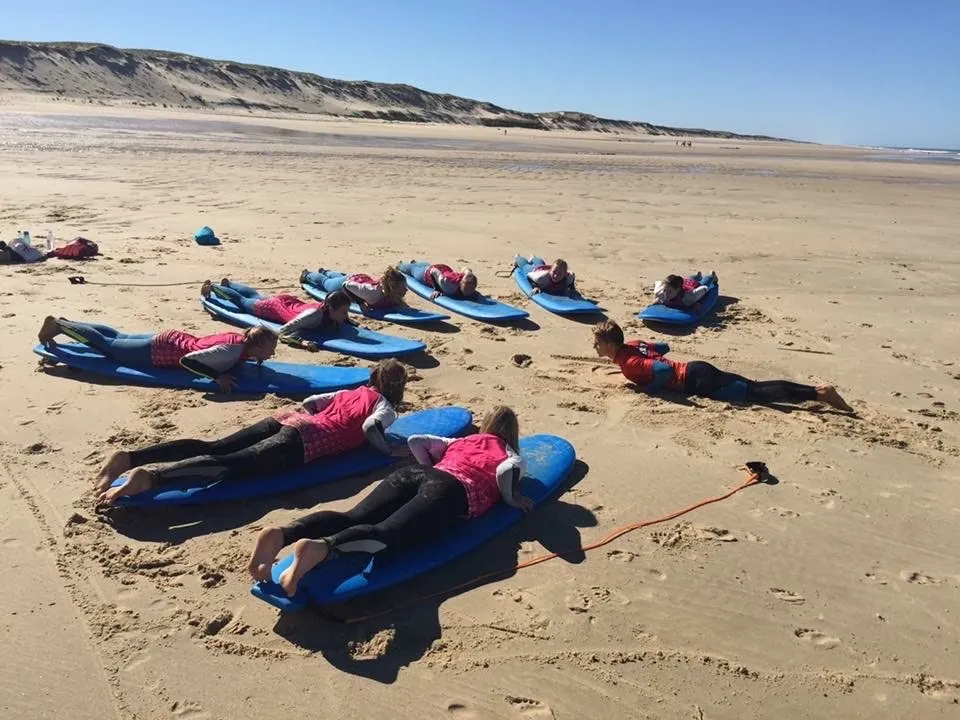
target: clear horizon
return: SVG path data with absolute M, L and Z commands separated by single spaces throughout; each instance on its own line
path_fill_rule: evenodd
M 783 2 L 734 1 L 723 6 L 704 0 L 690 0 L 679 12 L 638 0 L 609 0 L 591 11 L 568 0 L 529 0 L 521 5 L 494 0 L 482 5 L 460 1 L 409 0 L 400 7 L 385 0 L 371 0 L 317 7 L 308 0 L 291 0 L 274 8 L 252 0 L 193 2 L 170 0 L 159 7 L 95 0 L 83 4 L 52 0 L 40 5 L 17 4 L 5 10 L 3 34 L 7 40 L 96 42 L 127 48 L 165 50 L 308 72 L 333 78 L 409 84 L 425 90 L 467 97 L 527 112 L 578 111 L 603 117 L 839 144 L 960 150 L 960 55 L 956 33 L 960 25 L 960 1 L 932 0 L 912 8 L 887 0 Z

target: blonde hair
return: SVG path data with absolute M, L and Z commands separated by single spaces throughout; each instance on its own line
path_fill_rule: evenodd
M 606 343 L 615 343 L 618 347 L 624 345 L 624 335 L 622 330 L 618 324 L 610 319 L 599 323 L 594 326 L 592 331 L 596 341 Z
M 401 288 L 406 288 L 407 285 L 405 276 L 394 266 L 389 266 L 381 277 L 380 282 L 381 290 L 386 297 L 397 297 Z
M 275 345 L 278 339 L 278 335 L 271 329 L 262 325 L 257 325 L 244 330 L 244 343 L 253 346 L 261 346 L 270 343 Z
M 492 434 L 498 437 L 514 450 L 518 452 L 519 438 L 519 422 L 516 414 L 510 407 L 500 405 L 495 407 L 487 413 L 479 429 L 481 433 Z

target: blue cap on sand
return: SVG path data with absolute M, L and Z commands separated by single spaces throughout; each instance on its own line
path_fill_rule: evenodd
M 204 226 L 195 232 L 194 239 L 199 245 L 210 246 L 220 245 L 220 241 L 216 236 L 212 228 L 208 226 Z

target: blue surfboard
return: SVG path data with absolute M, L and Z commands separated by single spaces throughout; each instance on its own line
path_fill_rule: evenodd
M 369 447 L 363 447 L 343 454 L 320 459 L 315 462 L 282 474 L 234 481 L 224 480 L 187 485 L 182 484 L 170 485 L 119 499 L 118 506 L 145 507 L 200 504 L 248 499 L 269 496 L 322 484 L 386 467 L 396 462 L 396 458 L 382 454 Z M 450 437 L 461 434 L 472 422 L 472 413 L 464 408 L 452 406 L 423 410 L 400 416 L 387 433 L 388 439 L 399 442 L 414 434 L 431 434 Z M 114 487 L 124 482 L 121 478 L 113 482 Z
M 253 362 L 245 362 L 231 372 L 238 381 L 234 392 L 241 394 L 271 393 L 281 395 L 303 396 L 357 387 L 369 383 L 369 370 L 362 368 L 310 365 L 268 361 L 259 367 Z M 49 349 L 38 344 L 33 351 L 46 361 L 57 362 L 72 368 L 115 378 L 134 384 L 189 389 L 215 393 L 220 392 L 218 385 L 212 380 L 193 373 L 183 368 L 171 367 L 136 368 L 124 366 L 83 344 L 68 343 L 55 345 Z
M 597 304 L 580 296 L 576 291 L 567 295 L 557 295 L 541 292 L 531 296 L 534 287 L 527 277 L 530 267 L 514 267 L 513 276 L 519 288 L 534 302 L 545 309 L 556 314 L 564 315 L 577 314 L 594 314 L 601 311 Z
M 442 295 L 432 300 L 433 290 L 410 275 L 406 274 L 408 289 L 420 296 L 444 308 L 476 320 L 487 321 L 499 321 L 514 320 L 528 317 L 528 312 L 499 302 L 478 293 L 472 299 L 454 298 Z
M 699 323 L 712 312 L 716 305 L 719 297 L 719 287 L 716 283 L 699 303 L 699 307 L 688 309 L 671 308 L 661 304 L 652 304 L 636 315 L 643 321 L 678 326 L 693 325 Z
M 397 554 L 368 555 L 363 553 L 344 553 L 336 555 L 307 574 L 302 580 L 294 597 L 288 597 L 278 582 L 280 575 L 292 562 L 291 554 L 273 566 L 271 582 L 255 583 L 251 589 L 253 595 L 284 611 L 300 610 L 311 603 L 322 606 L 341 603 L 356 597 L 381 591 L 437 568 L 473 550 L 485 542 L 501 534 L 524 516 L 522 512 L 503 503 L 499 503 L 479 517 L 466 521 L 454 531 L 435 542 Z M 521 491 L 538 506 L 555 493 L 575 462 L 574 447 L 563 438 L 550 435 L 535 435 L 521 439 L 519 449 L 527 464 L 527 474 L 522 480 Z
M 344 324 L 334 331 L 326 332 L 311 330 L 298 333 L 300 337 L 315 342 L 323 349 L 367 359 L 377 359 L 402 356 L 422 351 L 426 347 L 424 343 L 405 339 L 379 333 L 352 325 Z M 237 308 L 234 303 L 212 296 L 201 300 L 203 307 L 214 316 L 232 324 L 245 328 L 262 325 L 278 332 L 282 325 L 258 318 Z
M 364 311 L 358 303 L 351 303 L 349 312 L 380 321 L 401 324 L 419 324 L 436 322 L 449 319 L 449 315 L 437 313 L 432 313 L 409 307 L 401 307 L 390 309 L 382 309 L 372 308 Z M 315 299 L 322 301 L 327 297 L 328 293 L 324 290 L 308 283 L 303 283 L 302 287 L 305 292 Z

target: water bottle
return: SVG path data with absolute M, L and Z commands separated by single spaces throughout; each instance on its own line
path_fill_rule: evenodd
M 21 233 L 21 238 L 26 245 L 31 246 L 32 243 L 29 231 L 23 230 Z
M 51 230 L 48 230 L 46 236 L 46 248 L 47 252 L 51 252 L 54 248 L 54 236 Z

